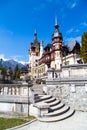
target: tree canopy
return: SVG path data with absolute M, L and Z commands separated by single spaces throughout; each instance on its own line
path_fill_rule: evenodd
M 20 70 L 18 66 L 17 64 L 14 70 L 14 74 L 13 78 L 14 80 L 18 80 L 20 77 Z
M 5 76 L 7 73 L 6 74 L 6 69 L 4 67 L 0 67 L 1 73 L 1 74 Z
M 83 32 L 85 33 L 82 35 L 82 45 L 80 53 L 80 55 L 84 60 L 86 64 L 87 62 L 87 32 Z

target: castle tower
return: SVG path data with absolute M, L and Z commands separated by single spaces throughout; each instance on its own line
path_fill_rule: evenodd
M 55 55 L 54 59 L 55 63 L 53 64 L 55 64 L 55 68 L 56 70 L 60 70 L 61 69 L 62 59 L 62 55 L 61 51 L 62 45 L 62 39 L 63 41 L 62 35 L 59 31 L 58 20 L 57 22 L 57 17 L 55 17 L 55 27 L 54 25 L 55 29 L 55 30 L 52 36 L 52 42 Z
M 42 56 L 43 50 L 43 46 L 42 42 L 39 42 L 37 38 L 37 32 L 35 28 L 34 34 L 34 38 L 33 42 L 30 43 L 29 57 L 29 65 L 31 69 L 31 75 L 35 74 L 34 73 L 34 68 L 38 65 L 38 61 Z
M 36 29 L 35 28 L 34 35 L 34 41 L 30 43 L 30 62 L 34 62 L 34 60 L 38 58 L 40 54 L 40 42 L 38 42 Z

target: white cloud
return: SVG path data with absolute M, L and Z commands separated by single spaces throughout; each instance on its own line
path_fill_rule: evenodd
M 10 58 L 16 60 L 16 61 L 20 59 L 21 58 L 23 58 L 23 56 L 19 55 L 13 55 L 15 56 L 10 56 Z
M 21 60 L 21 59 L 25 57 L 21 55 L 16 55 L 14 56 L 10 56 L 10 59 L 12 59 L 16 61 L 25 65 L 26 64 L 27 64 L 29 63 Z
M 75 8 L 78 4 L 79 0 L 72 0 L 74 1 L 70 0 L 65 0 L 66 7 L 71 9 Z
M 74 32 L 76 33 L 80 31 L 80 30 L 75 27 L 74 28 L 70 28 L 70 29 L 65 32 L 69 34 L 71 33 Z
M 84 22 L 80 23 L 80 25 L 85 26 L 87 26 L 87 22 Z
M 6 58 L 4 54 L 0 54 L 0 59 L 3 59 L 5 61 L 9 59 L 7 58 Z
M 73 31 L 75 32 L 79 32 L 81 30 L 77 29 L 75 30 Z
M 22 58 L 24 57 L 19 55 L 13 56 L 8 57 L 10 58 L 5 58 L 7 57 L 3 54 L 0 54 L 0 59 L 3 59 L 5 61 L 13 59 L 14 60 L 24 65 L 27 64 L 29 64 L 29 62 L 27 62 L 19 60 L 21 58 Z
M 65 33 L 72 33 L 74 30 L 75 29 L 71 28 Z
M 42 11 L 46 8 L 46 4 L 44 3 L 39 4 L 41 5 L 36 6 L 33 8 L 33 12 L 38 12 Z
M 29 62 L 19 61 L 17 61 L 24 65 L 27 64 L 29 64 Z
M 70 43 L 75 40 L 77 40 L 80 44 L 81 42 L 81 36 L 76 36 L 78 37 L 70 37 L 66 39 L 65 40 L 66 43 Z
M 0 28 L 0 33 L 3 34 L 9 35 L 13 35 L 13 32 L 11 30 L 4 28 Z
M 74 3 L 72 3 L 71 8 L 73 8 L 77 5 L 76 2 Z

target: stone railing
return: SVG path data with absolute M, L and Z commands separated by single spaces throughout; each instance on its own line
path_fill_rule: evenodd
M 33 84 L 31 83 L 29 84 L 0 84 L 0 95 L 26 95 L 24 96 L 28 95 L 28 88 L 33 86 Z

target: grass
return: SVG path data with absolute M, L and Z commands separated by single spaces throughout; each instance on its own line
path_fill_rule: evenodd
M 5 130 L 5 129 L 14 127 L 25 123 L 34 119 L 36 118 L 32 116 L 29 116 L 29 117 L 15 118 L 5 118 L 1 117 L 0 120 L 0 130 Z

